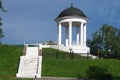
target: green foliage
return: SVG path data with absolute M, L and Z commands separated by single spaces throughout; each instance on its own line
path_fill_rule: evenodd
M 2 22 L 1 21 L 2 19 L 0 17 L 0 41 L 2 37 L 3 38 L 4 37 L 2 27 L 1 29 Z M 0 43 L 1 45 L 1 40 Z
M 0 0 L 0 8 L 2 8 L 2 1 Z
M 7 12 L 8 11 L 3 8 L 3 6 L 2 1 L 0 0 L 0 8 L 3 12 Z
M 104 24 L 102 28 L 94 33 L 93 36 L 93 38 L 90 42 L 89 40 L 89 44 L 91 48 L 91 53 L 97 55 L 103 54 L 106 55 L 110 49 L 111 51 L 111 53 L 117 56 L 119 56 L 120 54 L 120 30 L 112 26 L 105 24 Z
M 2 19 L 0 16 L 0 45 L 1 43 L 1 38 L 5 37 L 4 36 L 3 33 L 3 29 L 1 27 L 2 25 L 2 21 L 1 23 Z M 0 10 L 4 11 L 2 12 L 6 12 L 8 11 L 3 8 L 2 0 L 0 0 Z

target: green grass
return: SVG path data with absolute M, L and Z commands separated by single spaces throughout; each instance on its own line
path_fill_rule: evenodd
M 16 78 L 16 74 L 18 70 L 18 68 L 20 57 L 23 53 L 22 54 L 23 48 L 23 46 L 9 45 L 0 45 L 0 80 L 18 80 Z M 26 80 L 28 79 L 23 79 Z
M 114 80 L 119 80 L 120 78 L 120 60 L 114 59 L 97 59 L 95 60 L 91 59 L 87 59 L 83 57 L 76 55 L 74 55 L 74 59 L 72 60 L 69 59 L 69 54 L 53 49 L 47 48 L 48 49 L 43 49 L 43 54 L 42 71 L 42 76 L 46 76 L 61 77 L 68 77 L 87 78 L 87 77 L 91 78 L 101 77 L 101 76 L 105 78 L 106 76 L 109 80 L 113 80 L 111 79 L 108 78 L 118 78 Z M 18 68 L 20 57 L 23 53 L 22 54 L 23 46 L 4 45 L 0 45 L 0 80 L 19 80 L 17 79 L 16 79 L 16 75 Z M 58 57 L 56 60 L 56 52 L 58 52 Z M 31 80 L 29 79 L 19 79 L 22 80 Z
M 0 80 L 4 80 L 9 78 L 12 79 L 13 78 L 14 79 L 15 78 L 15 74 L 18 68 L 19 58 L 19 57 L 22 53 L 21 54 L 22 50 L 22 47 L 20 46 L 14 46 L 4 45 L 0 45 Z
M 65 60 L 67 59 L 68 61 L 70 58 L 70 54 L 67 52 L 60 51 L 56 49 L 46 48 L 44 48 L 42 49 L 43 53 L 43 60 L 47 60 L 47 59 L 51 60 L 52 58 L 52 60 L 57 59 L 62 60 L 60 59 Z M 79 56 L 78 54 L 74 54 L 73 57 L 75 59 L 85 59 L 86 57 Z
M 70 77 L 85 78 L 89 77 L 89 78 L 93 77 L 91 78 L 101 77 L 101 75 L 103 76 L 103 80 L 105 77 L 105 80 L 107 79 L 112 80 L 108 78 L 114 78 L 118 80 L 118 77 L 120 80 L 120 60 L 114 59 L 88 59 L 84 57 L 82 57 L 76 54 L 74 55 L 74 59 L 72 60 L 70 60 L 69 56 L 71 56 L 67 53 L 63 52 L 48 48 L 46 49 L 42 49 L 44 50 L 42 51 L 46 53 L 43 53 L 43 59 L 42 70 L 42 75 L 45 76 L 49 76 L 66 77 Z M 53 52 L 58 52 L 59 55 L 57 60 L 55 57 L 56 53 L 51 53 Z M 101 74 L 105 74 L 103 75 Z
M 90 71 L 90 69 L 88 68 L 93 67 L 103 69 L 101 68 L 106 69 L 107 69 L 107 73 L 111 74 L 111 75 L 116 77 L 120 77 L 120 68 L 119 70 L 120 65 L 120 61 L 116 60 L 103 60 L 105 59 L 101 60 L 92 60 L 82 59 L 80 60 L 49 60 L 43 61 L 43 65 L 42 74 L 45 76 L 55 76 L 70 77 L 81 77 L 86 78 L 88 74 L 89 75 L 91 75 L 86 72 L 89 71 Z M 96 73 L 98 72 L 95 72 L 94 73 L 98 74 Z M 91 70 L 91 72 L 93 72 L 93 71 Z M 93 76 L 94 78 L 94 75 Z

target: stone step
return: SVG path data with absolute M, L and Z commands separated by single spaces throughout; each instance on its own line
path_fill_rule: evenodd
M 38 47 L 28 47 L 26 53 L 26 57 L 30 58 L 34 58 L 38 57 Z
M 21 76 L 25 78 L 35 78 L 36 74 L 34 73 L 30 74 L 22 73 Z
M 23 68 L 24 71 L 31 70 L 36 70 L 37 68 L 37 58 L 35 59 L 28 59 L 24 61 Z
M 27 45 L 25 47 L 25 55 L 20 57 L 20 60 L 18 72 L 16 75 L 18 78 L 36 78 L 34 77 L 40 78 L 41 76 L 41 68 L 42 60 L 42 56 L 39 56 L 39 50 L 41 46 L 41 45 L 32 47 Z

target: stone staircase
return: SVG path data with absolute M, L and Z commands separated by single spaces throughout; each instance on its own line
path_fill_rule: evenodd
M 18 72 L 16 75 L 16 77 L 21 78 L 41 78 L 41 72 L 42 60 L 42 56 L 39 56 L 39 46 L 29 47 L 27 44 L 25 51 L 25 55 L 20 57 L 20 62 Z

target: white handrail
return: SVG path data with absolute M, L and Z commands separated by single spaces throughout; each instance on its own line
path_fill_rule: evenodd
M 37 59 L 37 69 L 36 73 L 38 74 L 39 64 L 39 56 Z

